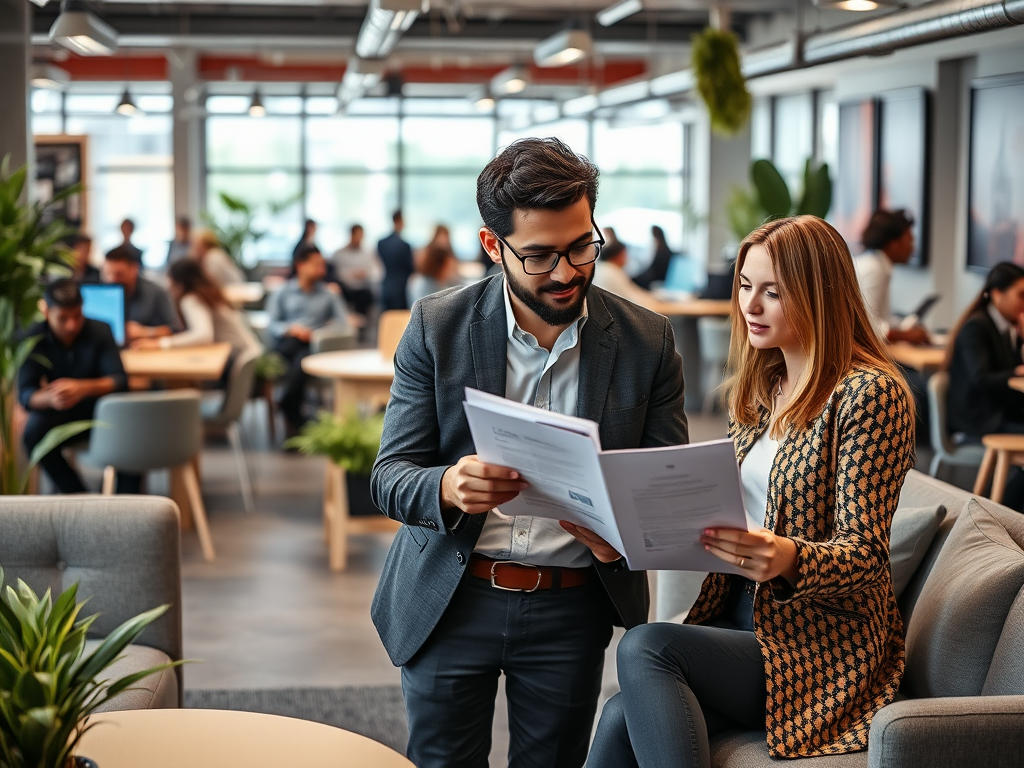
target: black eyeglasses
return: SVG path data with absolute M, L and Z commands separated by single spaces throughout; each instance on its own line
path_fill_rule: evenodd
M 587 265 L 597 260 L 605 241 L 592 216 L 592 224 L 598 235 L 598 240 L 575 246 L 567 250 L 538 253 L 533 253 L 526 255 L 520 253 L 492 230 L 492 233 L 502 246 L 507 247 L 515 257 L 521 261 L 525 273 L 529 275 L 542 275 L 552 272 L 557 266 L 560 259 L 564 257 L 570 265 L 577 267 Z

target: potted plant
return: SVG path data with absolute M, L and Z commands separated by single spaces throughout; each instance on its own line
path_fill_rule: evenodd
M 306 424 L 299 435 L 285 441 L 284 447 L 293 448 L 307 455 L 323 455 L 346 470 L 346 478 L 350 515 L 379 514 L 371 499 L 369 481 L 371 472 L 379 450 L 383 424 L 383 413 L 365 416 L 353 409 L 342 420 L 327 412 L 322 412 L 317 419 Z
M 750 174 L 752 187 L 748 189 L 734 188 L 727 204 L 727 212 L 730 228 L 739 242 L 765 221 L 790 216 L 807 214 L 824 218 L 830 209 L 832 196 L 832 184 L 827 164 L 808 159 L 805 163 L 803 188 L 798 201 L 791 193 L 786 182 L 775 166 L 768 160 L 760 159 L 751 163 Z
M 23 493 L 28 481 L 28 469 L 57 445 L 90 427 L 91 422 L 75 422 L 52 429 L 37 446 L 25 470 L 18 467 L 15 391 L 18 371 L 31 354 L 38 338 L 19 338 L 19 331 L 39 316 L 38 306 L 43 294 L 43 280 L 51 272 L 68 270 L 71 262 L 69 252 L 61 243 L 72 231 L 62 220 L 46 224 L 48 209 L 65 198 L 82 191 L 78 185 L 65 190 L 48 203 L 27 203 L 23 201 L 27 176 L 27 166 L 10 173 L 9 159 L 7 155 L 0 163 L 0 298 L 0 494 Z
M 147 676 L 182 663 L 177 661 L 135 673 L 113 681 L 104 678 L 104 671 L 145 628 L 167 610 L 167 604 L 146 612 L 126 621 L 107 636 L 95 650 L 85 655 L 86 634 L 97 616 L 78 618 L 84 603 L 77 600 L 77 584 L 72 585 L 53 603 L 49 589 L 41 598 L 20 579 L 16 589 L 8 585 L 0 599 L 0 767 L 5 768 L 73 768 L 94 765 L 87 759 L 75 756 L 76 747 L 82 735 L 91 727 L 87 719 L 99 706 Z M 0 568 L 0 588 L 3 583 L 3 572 Z

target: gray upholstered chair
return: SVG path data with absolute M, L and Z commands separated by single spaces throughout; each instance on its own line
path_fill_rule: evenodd
M 931 476 L 936 477 L 943 465 L 977 467 L 981 465 L 985 452 L 984 446 L 977 444 L 957 445 L 951 438 L 947 425 L 948 393 L 948 373 L 941 371 L 933 374 L 928 381 L 929 429 L 930 440 L 934 453 L 929 470 Z
M 720 388 L 728 358 L 731 335 L 731 320 L 727 317 L 698 317 L 697 322 L 698 339 L 703 376 L 704 401 L 702 405 L 703 412 L 708 413 L 714 412 L 721 401 Z
M 234 364 L 227 387 L 222 398 L 202 401 L 201 409 L 204 426 L 209 430 L 221 431 L 226 433 L 234 455 L 245 511 L 251 514 L 254 510 L 254 490 L 249 463 L 249 458 L 240 424 L 242 414 L 253 388 L 257 362 L 261 353 L 255 352 L 238 357 Z
M 91 430 L 89 451 L 79 456 L 83 463 L 104 468 L 103 494 L 113 494 L 116 470 L 140 474 L 153 470 L 170 468 L 172 486 L 180 483 L 185 489 L 205 558 L 209 562 L 216 558 L 207 522 L 196 470 L 192 463 L 201 452 L 203 432 L 200 411 L 200 393 L 196 390 L 175 390 L 163 392 L 125 393 L 108 395 L 99 399 L 95 413 L 96 427 Z
M 104 497 L 75 495 L 71 496 L 0 496 L 0 562 L 7 585 L 23 580 L 40 595 L 50 588 L 54 598 L 75 582 L 79 583 L 78 599 L 90 598 L 82 616 L 100 614 L 88 634 L 87 653 L 124 620 L 166 603 L 171 607 L 149 626 L 109 671 L 111 679 L 182 658 L 182 613 L 178 514 L 173 502 L 166 498 L 141 496 Z M 181 667 L 147 677 L 103 706 L 104 710 L 181 707 L 184 682 Z

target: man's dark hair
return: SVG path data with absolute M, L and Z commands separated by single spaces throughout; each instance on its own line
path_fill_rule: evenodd
M 109 251 L 105 256 L 106 260 L 113 261 L 128 262 L 136 264 L 141 263 L 136 252 L 130 247 L 123 244 Z
M 182 228 L 187 230 L 191 228 L 191 221 L 189 217 L 185 216 L 180 216 L 177 220 L 177 224 Z
M 320 249 L 316 245 L 310 244 L 305 245 L 296 252 L 293 263 L 297 266 L 307 261 L 314 255 L 322 255 Z
M 867 249 L 880 250 L 893 241 L 903 236 L 905 232 L 913 226 L 915 219 L 903 209 L 891 211 L 880 209 L 873 213 L 862 235 L 862 243 Z
M 592 214 L 596 203 L 599 172 L 598 168 L 586 158 L 576 154 L 563 142 L 555 138 L 528 138 L 515 141 L 485 167 L 477 181 L 477 204 L 484 224 L 499 236 L 506 237 L 514 231 L 513 214 L 515 210 L 544 209 L 560 211 L 586 197 Z
M 616 258 L 626 250 L 626 245 L 617 240 L 605 244 L 602 248 L 600 258 L 603 261 L 610 261 Z
M 350 235 L 354 235 L 357 231 L 363 231 L 364 227 L 360 224 L 353 224 L 350 229 Z
M 393 223 L 397 223 L 399 221 L 403 219 L 403 215 L 401 209 L 395 210 L 392 216 Z
M 135 227 L 135 222 L 129 218 L 125 218 L 120 226 L 124 226 L 126 225 L 133 229 L 134 231 Z
M 48 284 L 44 295 L 47 306 L 51 308 L 71 309 L 82 306 L 83 300 L 79 285 L 76 281 L 70 278 L 60 278 Z
M 71 247 L 76 247 L 82 244 L 91 244 L 93 241 L 90 235 L 80 232 L 78 232 L 71 237 L 70 242 Z

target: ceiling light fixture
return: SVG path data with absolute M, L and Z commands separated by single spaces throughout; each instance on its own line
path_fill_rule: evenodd
M 471 95 L 470 99 L 472 100 L 477 111 L 486 112 L 493 110 L 496 104 L 496 101 L 490 90 L 485 88 Z
M 861 12 L 877 10 L 881 7 L 889 7 L 898 6 L 900 3 L 893 0 L 813 0 L 814 4 L 819 7 L 825 7 L 848 11 Z
M 115 111 L 119 114 L 126 116 L 133 116 L 139 114 L 139 110 L 126 87 L 124 91 L 121 99 Z
M 529 73 L 526 67 L 519 65 L 513 65 L 495 75 L 491 81 L 491 91 L 497 95 L 511 95 L 520 93 L 526 88 L 529 83 Z
M 62 90 L 70 81 L 70 75 L 67 71 L 48 62 L 42 62 L 40 63 L 33 63 L 30 70 L 30 82 L 33 87 L 54 90 Z
M 79 54 L 85 56 L 107 56 L 115 54 L 118 47 L 118 34 L 116 30 L 93 14 L 83 3 L 76 0 L 63 0 L 60 14 L 51 27 L 49 34 L 50 41 Z
M 620 21 L 644 9 L 642 0 L 621 0 L 621 2 L 616 3 L 598 12 L 595 18 L 600 25 L 606 27 L 611 26 Z
M 371 0 L 364 20 L 357 37 L 355 48 L 356 54 L 363 59 L 387 57 L 394 48 L 402 34 L 411 27 L 422 7 L 422 0 Z
M 584 30 L 576 29 L 566 29 L 537 43 L 533 52 L 535 62 L 538 66 L 547 68 L 565 66 L 578 62 L 586 58 L 591 54 L 593 47 L 593 41 L 591 35 Z
M 258 89 L 256 89 L 253 94 L 250 105 L 248 109 L 248 114 L 252 117 L 261 118 L 266 115 L 266 109 L 262 101 L 261 95 Z

